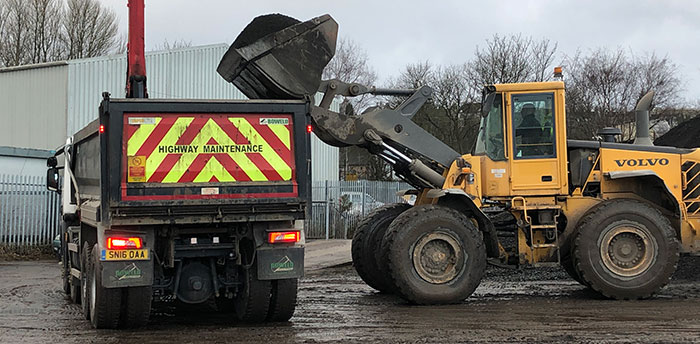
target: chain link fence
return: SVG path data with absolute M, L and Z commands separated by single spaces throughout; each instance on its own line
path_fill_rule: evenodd
M 44 176 L 0 175 L 0 245 L 12 247 L 43 246 L 51 244 L 53 238 L 60 233 L 59 215 L 60 207 L 60 197 L 54 192 L 47 190 Z
M 350 239 L 360 221 L 372 210 L 385 204 L 404 202 L 408 201 L 396 195 L 398 191 L 412 188 L 407 184 L 402 182 L 382 181 L 371 181 L 362 180 L 358 181 L 336 181 L 314 182 L 312 186 L 312 203 L 311 218 L 307 220 L 306 239 Z

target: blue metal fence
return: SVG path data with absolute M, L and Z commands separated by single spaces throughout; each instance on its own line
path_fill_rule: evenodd
M 11 246 L 33 246 L 50 244 L 52 240 L 60 231 L 59 219 L 60 197 L 56 193 L 46 189 L 45 176 L 0 175 L 0 244 Z

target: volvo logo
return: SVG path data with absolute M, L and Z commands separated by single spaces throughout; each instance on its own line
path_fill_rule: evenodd
M 645 159 L 625 159 L 615 160 L 615 161 L 619 167 L 627 166 L 631 167 L 650 166 L 654 166 L 658 165 L 665 166 L 669 164 L 669 160 L 666 158 L 649 158 Z

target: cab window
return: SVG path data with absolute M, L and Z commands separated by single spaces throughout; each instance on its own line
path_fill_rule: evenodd
M 518 94 L 512 95 L 512 110 L 513 146 L 515 159 L 546 158 L 551 158 L 556 157 L 555 142 L 554 138 L 555 128 L 553 100 L 554 98 L 554 93 L 538 93 L 536 94 Z
M 489 112 L 486 116 L 482 118 L 478 135 L 474 151 L 474 155 L 482 155 L 486 154 L 490 159 L 496 161 L 505 160 L 503 137 L 503 116 L 502 95 L 497 93 Z

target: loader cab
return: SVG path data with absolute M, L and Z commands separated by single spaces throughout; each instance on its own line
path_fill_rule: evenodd
M 502 84 L 489 86 L 485 89 L 484 108 L 480 129 L 474 153 L 480 159 L 482 192 L 484 196 L 515 196 L 560 195 L 568 193 L 566 162 L 566 123 L 564 107 L 564 84 L 560 82 L 540 82 L 536 83 Z

